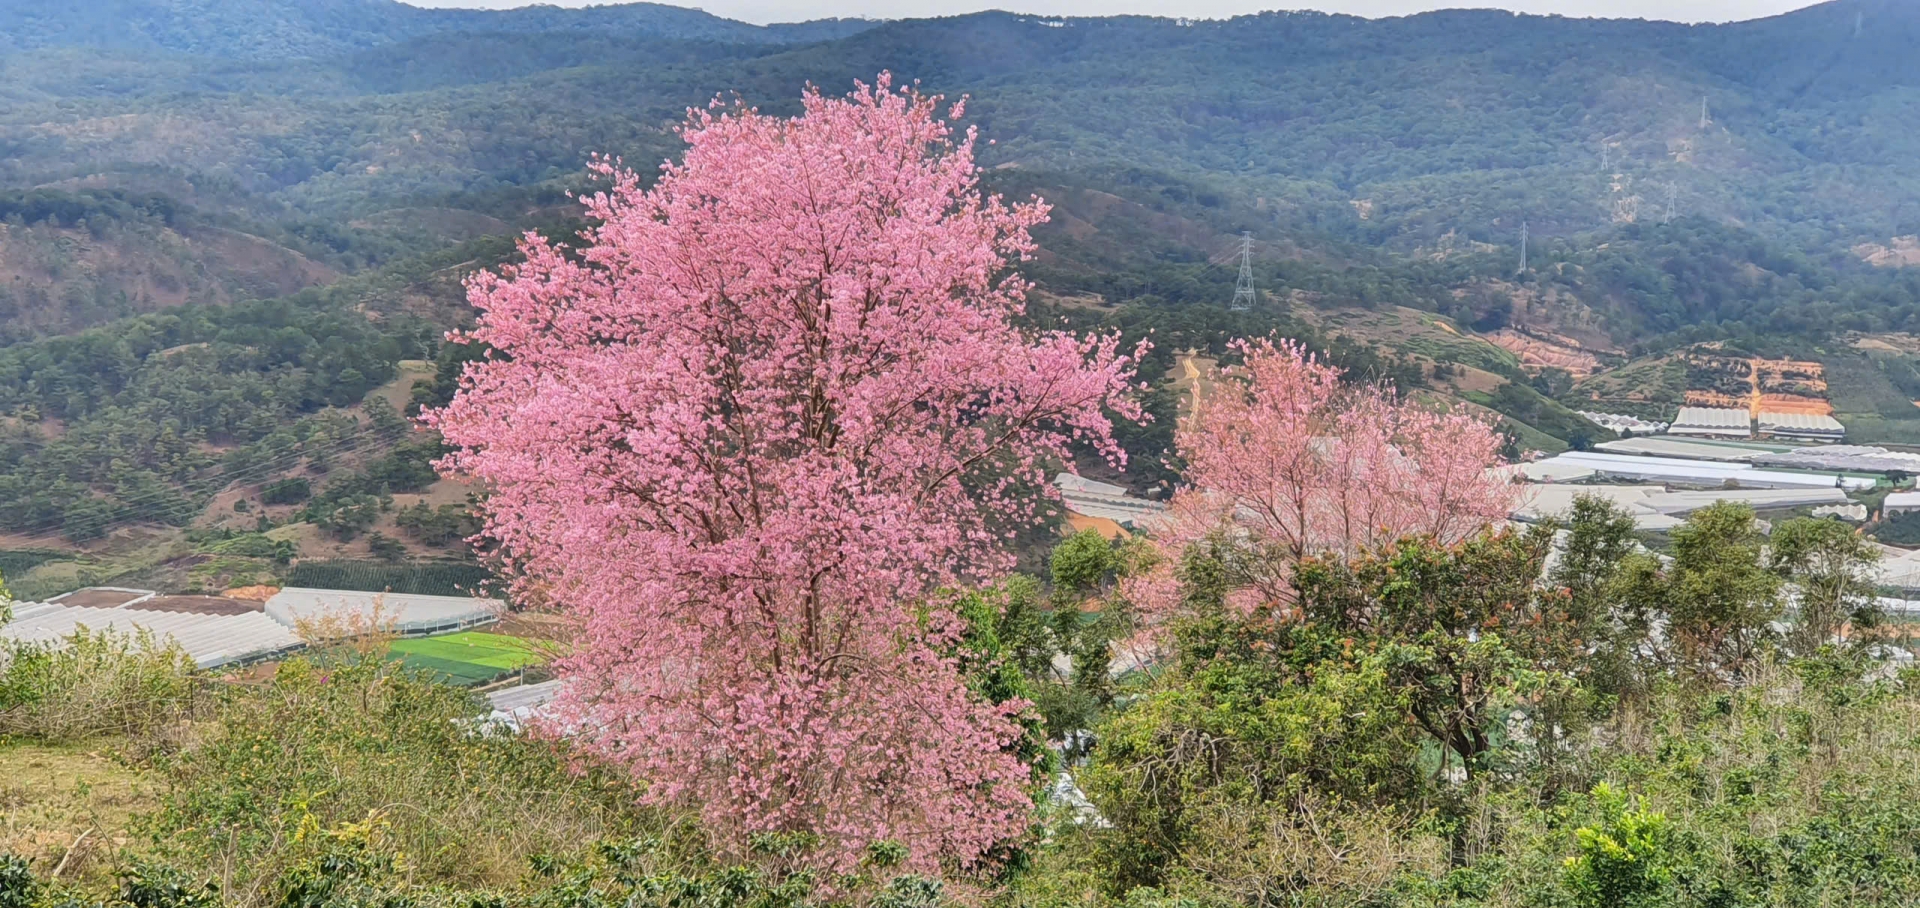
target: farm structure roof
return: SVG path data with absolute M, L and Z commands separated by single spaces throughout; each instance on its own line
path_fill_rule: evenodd
M 304 622 L 390 630 L 405 636 L 419 636 L 495 622 L 505 607 L 499 600 L 292 588 L 282 590 L 265 602 L 208 596 L 171 596 L 144 590 L 102 587 L 75 591 L 44 602 L 16 603 L 13 620 L 0 628 L 0 639 L 57 646 L 80 630 L 131 636 L 150 635 L 155 643 L 177 645 L 203 670 L 271 658 L 303 648 L 304 642 L 297 629 Z
M 391 593 L 380 593 L 288 587 L 268 599 L 265 605 L 265 613 L 274 620 L 290 628 L 308 623 L 345 625 L 384 629 L 405 636 L 419 636 L 465 629 L 495 622 L 505 610 L 505 604 L 497 599 Z
M 1590 467 L 1600 475 L 1622 479 L 1699 487 L 1719 487 L 1730 481 L 1744 489 L 1842 488 L 1852 490 L 1871 489 L 1877 482 L 1871 478 L 1815 473 L 1759 469 L 1741 464 L 1659 457 L 1632 456 L 1597 452 L 1569 452 L 1541 462 L 1574 467 Z
M 1683 407 L 1667 431 L 1672 434 L 1694 434 L 1729 437 L 1750 437 L 1752 433 L 1751 416 L 1747 410 L 1722 408 Z
M 554 680 L 500 689 L 486 695 L 492 710 L 490 720 L 507 726 L 516 728 L 529 721 L 547 715 L 550 711 L 552 702 L 562 690 L 563 681 Z
M 1898 513 L 1920 510 L 1920 491 L 1904 491 L 1891 493 L 1887 495 L 1883 503 L 1883 508 L 1886 514 L 1890 515 Z
M 1845 428 L 1839 421 L 1830 416 L 1817 414 L 1761 412 L 1757 417 L 1761 434 L 1765 435 L 1819 439 L 1839 439 L 1845 436 Z
M 1746 503 L 1760 510 L 1846 504 L 1849 500 L 1840 489 L 1763 489 L 1671 491 L 1662 486 L 1640 485 L 1632 486 L 1610 485 L 1579 486 L 1571 485 L 1545 485 L 1526 489 L 1512 517 L 1525 522 L 1564 518 L 1578 497 L 1595 497 L 1610 501 L 1626 510 L 1634 519 L 1637 530 L 1669 530 L 1681 524 L 1683 516 L 1722 501 Z
M 1668 427 L 1667 423 L 1647 420 L 1629 415 L 1580 410 L 1578 414 L 1603 427 L 1616 432 L 1629 431 L 1640 434 L 1648 434 L 1663 431 Z
M 1746 462 L 1757 456 L 1782 449 L 1740 446 L 1691 440 L 1674 437 L 1637 437 L 1604 442 L 1594 445 L 1596 451 L 1633 456 L 1652 456 L 1732 462 Z
M 1877 568 L 1879 584 L 1913 594 L 1920 593 L 1920 551 L 1881 546 L 1882 558 Z
M 1892 451 L 1883 447 L 1851 445 L 1827 445 L 1793 449 L 1785 453 L 1758 455 L 1752 461 L 1760 466 L 1863 472 L 1901 472 L 1920 475 L 1920 454 Z
M 304 643 L 292 630 L 256 610 L 225 614 L 190 611 L 167 611 L 140 606 L 165 597 L 140 597 L 140 601 L 106 608 L 55 602 L 18 604 L 13 621 L 0 628 L 0 636 L 17 642 L 58 645 L 83 627 L 91 632 L 124 635 L 151 635 L 155 642 L 176 644 L 203 670 L 262 659 L 299 649 Z
M 1554 483 L 1575 482 L 1591 479 L 1597 472 L 1590 467 L 1566 464 L 1544 460 L 1490 468 L 1489 472 L 1508 476 L 1509 478 L 1538 483 Z
M 1166 511 L 1166 504 L 1132 496 L 1130 491 L 1120 486 L 1099 482 L 1068 473 L 1060 473 L 1055 477 L 1054 484 L 1061 494 L 1064 505 L 1069 512 L 1090 518 L 1111 520 L 1122 527 L 1133 528 L 1143 523 L 1149 523 Z

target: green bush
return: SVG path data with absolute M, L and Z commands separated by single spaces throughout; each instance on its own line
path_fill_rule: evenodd
M 289 660 L 268 686 L 228 689 L 212 720 L 196 730 L 196 743 L 158 764 L 169 786 L 160 810 L 147 820 L 161 856 L 177 866 L 221 868 L 220 888 L 247 904 L 318 859 L 340 830 L 367 824 L 421 877 L 461 885 L 505 885 L 517 881 L 529 853 L 577 857 L 599 839 L 635 833 L 649 818 L 634 807 L 639 795 L 625 776 L 579 760 L 566 749 L 516 735 L 487 732 L 475 725 L 480 705 L 462 690 L 438 684 L 372 655 Z
M 263 487 L 261 494 L 261 501 L 268 505 L 277 505 L 296 504 L 304 501 L 311 497 L 311 484 L 306 478 L 290 478 L 270 483 Z
M 256 533 L 247 533 L 220 540 L 206 546 L 207 551 L 214 554 L 248 558 L 275 558 L 291 548 L 289 543 L 275 541 L 262 534 Z
M 1673 830 L 1664 815 L 1644 810 L 1604 783 L 1592 792 L 1602 815 L 1599 822 L 1575 829 L 1578 853 L 1568 860 L 1563 882 L 1581 908 L 1636 908 L 1669 904 L 1674 856 Z
M 108 735 L 139 736 L 150 734 L 190 715 L 196 689 L 191 658 L 171 643 L 162 645 L 149 636 L 126 636 L 80 629 L 58 645 L 9 643 L 0 648 L 0 738 L 21 738 L 48 744 L 81 741 Z
M 41 564 L 72 557 L 71 553 L 48 550 L 30 549 L 0 551 L 0 576 L 18 576 Z

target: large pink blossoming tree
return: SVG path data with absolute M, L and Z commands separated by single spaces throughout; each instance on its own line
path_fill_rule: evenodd
M 469 368 L 454 402 L 428 418 L 456 449 L 443 466 L 486 483 L 488 532 L 501 543 L 521 584 L 567 609 L 582 622 L 581 647 L 563 663 L 565 723 L 603 753 L 634 768 L 654 801 L 698 809 L 720 846 L 738 848 L 759 832 L 813 836 L 829 870 L 850 870 L 869 843 L 904 844 L 915 868 L 970 864 L 1030 822 L 1029 770 L 1012 755 L 1022 703 L 988 704 L 970 693 L 952 655 L 959 621 L 939 605 L 940 586 L 1008 567 L 1004 538 L 1045 505 L 1045 470 L 1082 441 L 1119 460 L 1107 413 L 1137 419 L 1131 357 L 1114 340 L 1016 330 L 1027 286 L 1007 268 L 1034 248 L 1028 229 L 1046 217 L 1042 203 L 1009 205 L 978 190 L 972 131 L 956 138 L 930 99 L 881 79 L 842 99 L 807 92 L 802 116 L 780 119 L 737 105 L 693 113 L 681 131 L 688 150 L 650 189 L 613 161 L 598 165 L 609 188 L 583 200 L 595 224 L 575 250 L 527 236 L 523 263 L 473 279 L 469 295 L 482 314 L 470 338 L 497 351 Z
M 1226 371 L 1215 391 L 1200 400 L 1175 437 L 1186 464 L 1185 486 L 1177 493 L 1157 540 L 1176 557 L 1186 546 L 1208 540 L 1223 544 L 1238 587 L 1233 598 L 1246 608 L 1291 606 L 1293 569 L 1308 556 L 1361 554 L 1409 536 L 1427 536 L 1450 545 L 1508 517 L 1520 489 L 1498 470 L 1501 437 L 1486 419 L 1460 411 L 1441 412 L 1399 397 L 1380 385 L 1343 383 L 1339 370 L 1291 342 L 1264 339 L 1238 342 L 1244 363 Z M 1149 610 L 1176 608 L 1178 599 L 1168 576 L 1142 580 L 1137 596 Z

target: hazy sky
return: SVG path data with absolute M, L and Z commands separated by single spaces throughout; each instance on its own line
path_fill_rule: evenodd
M 1530 13 L 1698 21 L 1721 21 L 1764 17 L 1811 5 L 1811 0 L 1450 0 L 1216 0 L 662 0 L 676 5 L 697 7 L 718 15 L 760 23 L 841 16 L 907 18 L 956 14 L 987 9 L 1005 9 L 1049 15 L 1147 14 L 1169 16 L 1224 17 L 1278 8 L 1306 8 L 1376 17 L 1408 14 L 1437 8 L 1496 7 Z M 405 0 L 419 6 L 507 8 L 528 5 L 527 0 Z M 546 0 L 561 6 L 597 5 L 591 0 Z

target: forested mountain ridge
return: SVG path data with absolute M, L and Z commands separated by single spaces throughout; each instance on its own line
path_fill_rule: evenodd
M 1188 23 L 1142 18 L 1047 20 L 1001 13 L 877 24 L 835 41 L 787 50 L 715 31 L 623 28 L 545 9 L 433 32 L 376 22 L 400 4 L 290 9 L 278 18 L 241 0 L 201 0 L 211 13 L 294 27 L 332 9 L 343 28 L 381 28 L 382 44 L 361 37 L 307 60 L 249 60 L 262 38 L 176 57 L 106 40 L 11 56 L 5 62 L 16 110 L 0 127 L 11 153 L 10 183 L 137 162 L 232 172 L 250 188 L 307 208 L 406 192 L 464 190 L 573 172 L 589 149 L 657 159 L 673 149 L 661 130 L 687 107 L 732 90 L 777 110 L 805 84 L 842 85 L 885 68 L 973 100 L 973 119 L 995 143 L 988 164 L 1075 170 L 1097 165 L 1143 167 L 1210 182 L 1218 191 L 1267 202 L 1275 226 L 1329 228 L 1360 242 L 1415 248 L 1456 230 L 1480 241 L 1511 243 L 1523 219 L 1539 234 L 1572 233 L 1663 210 L 1670 189 L 1681 211 L 1787 232 L 1798 242 L 1888 238 L 1920 228 L 1920 183 L 1908 172 L 1920 113 L 1920 66 L 1908 52 L 1920 28 L 1912 5 L 1844 0 L 1776 19 L 1720 26 L 1558 19 L 1460 11 L 1375 21 L 1305 12 Z M 58 44 L 25 22 L 7 31 L 26 47 Z M 612 22 L 667 8 L 616 7 L 590 11 Z
M 652 3 L 632 3 L 575 10 L 540 5 L 501 11 L 421 8 L 390 0 L 95 0 L 85 3 L 15 0 L 0 10 L 0 46 L 18 50 L 60 47 L 80 47 L 167 52 L 261 61 L 345 53 L 424 36 L 453 32 L 547 33 L 560 32 L 672 38 L 748 43 L 791 43 L 839 38 L 868 26 L 863 20 L 829 20 L 793 25 L 756 26 L 714 16 L 695 9 Z
M 338 278 L 336 270 L 270 239 L 203 217 L 170 197 L 123 192 L 38 190 L 0 194 L 0 343 L 64 333 L 115 319 L 188 303 L 215 303 L 285 296 Z

